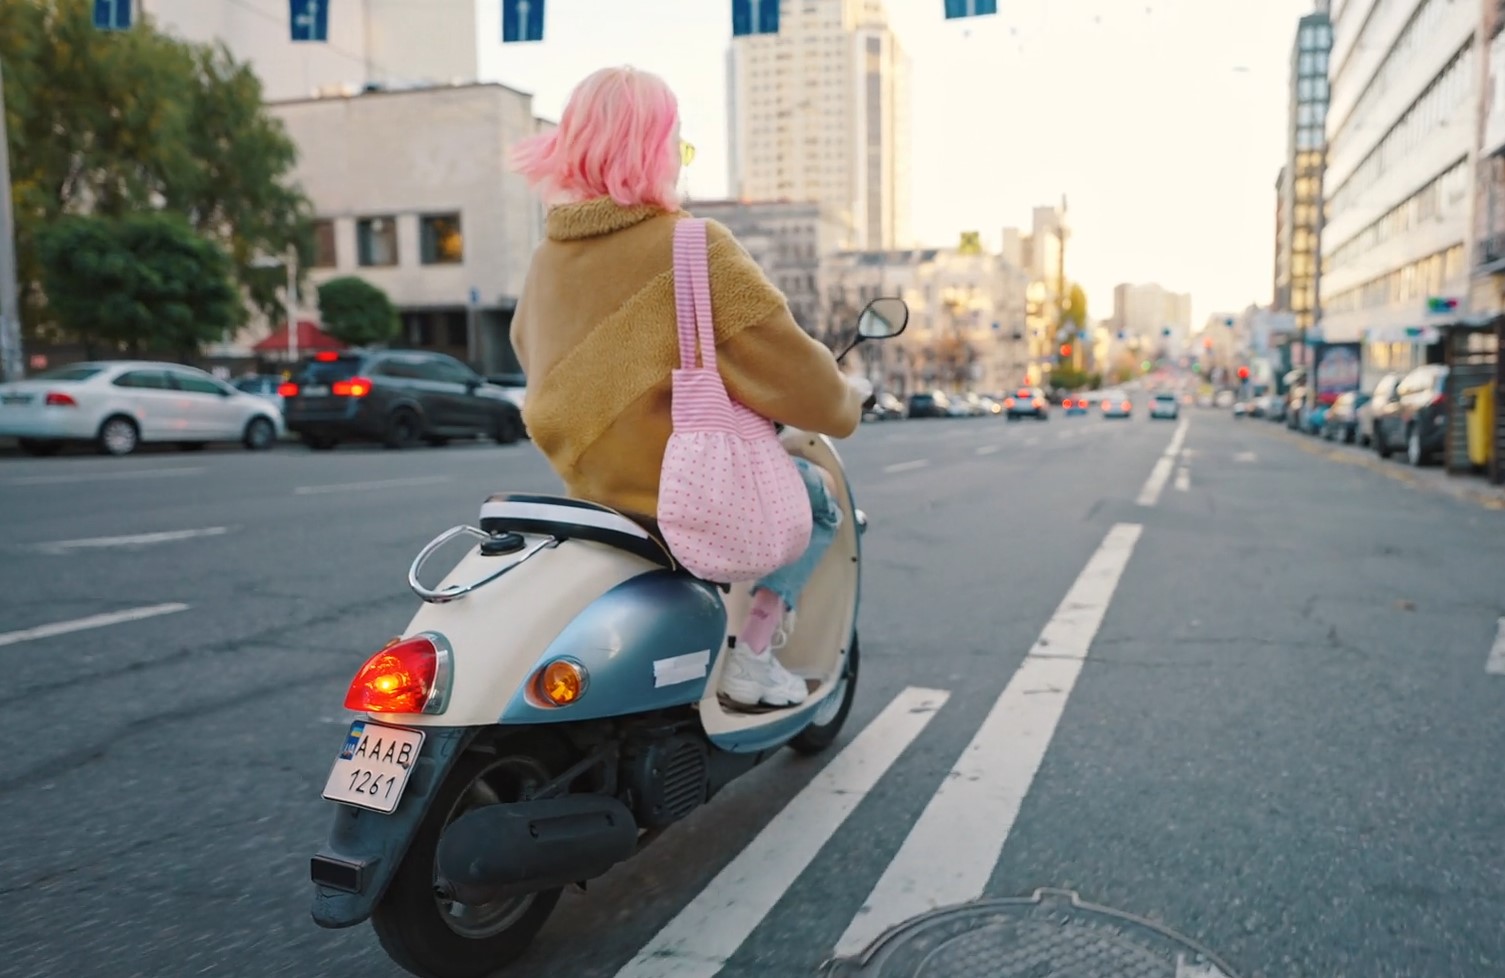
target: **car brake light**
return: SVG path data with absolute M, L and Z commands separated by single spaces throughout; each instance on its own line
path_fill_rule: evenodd
M 1004 403 L 1006 407 L 1011 408 L 1015 406 L 1016 402 L 1014 398 L 1011 397 L 1006 399 Z
M 1102 410 L 1106 411 L 1111 409 L 1111 403 L 1106 400 L 1102 402 Z
M 333 362 L 337 361 L 339 357 L 338 353 L 330 351 L 322 351 L 315 355 L 316 362 Z
M 296 383 L 288 382 L 278 386 L 278 393 L 280 397 L 297 397 L 299 392 L 299 387 Z
M 1132 402 L 1128 401 L 1124 401 L 1122 405 L 1123 410 L 1127 411 L 1132 408 Z
M 1033 406 L 1037 408 L 1042 408 L 1044 402 L 1040 399 L 1035 399 L 1033 402 Z
M 440 714 L 447 704 L 452 671 L 448 645 L 436 635 L 425 633 L 405 640 L 396 640 L 367 660 L 351 682 L 344 703 L 347 709 L 372 713 Z
M 355 377 L 347 380 L 337 381 L 331 386 L 333 394 L 339 396 L 346 396 L 358 398 L 363 397 L 370 393 L 372 388 L 372 380 L 362 377 Z
M 45 398 L 45 406 L 53 406 L 74 407 L 78 404 L 71 395 L 61 392 L 48 392 Z

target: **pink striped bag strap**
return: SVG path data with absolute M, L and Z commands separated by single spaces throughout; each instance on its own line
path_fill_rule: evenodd
M 676 222 L 674 238 L 674 279 L 681 368 L 687 371 L 697 367 L 697 339 L 700 365 L 711 371 L 717 370 L 714 330 L 708 274 L 707 229 L 704 219 L 686 218 Z

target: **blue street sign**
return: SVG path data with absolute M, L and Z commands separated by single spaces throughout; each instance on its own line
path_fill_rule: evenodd
M 476 288 L 472 287 L 469 292 L 469 301 L 471 306 L 476 306 L 480 304 L 480 291 Z
M 502 5 L 503 29 L 503 43 L 539 42 L 543 40 L 544 28 L 544 0 L 503 0 Z
M 328 32 L 329 0 L 289 0 L 290 5 L 291 27 L 290 37 L 293 42 L 328 42 Z
M 127 30 L 132 26 L 133 0 L 93 0 L 93 27 L 102 30 Z
M 779 30 L 779 14 L 780 0 L 732 0 L 733 37 L 759 34 L 777 34 Z
M 993 15 L 997 13 L 997 0 L 945 0 L 945 19 L 952 19 L 988 15 Z

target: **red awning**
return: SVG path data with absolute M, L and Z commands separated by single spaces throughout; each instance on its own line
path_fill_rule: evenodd
M 320 330 L 314 322 L 301 319 L 297 324 L 297 349 L 300 354 L 322 351 L 336 351 L 346 348 L 344 344 Z M 253 350 L 258 353 L 290 353 L 289 330 L 285 324 L 278 327 L 270 336 L 254 345 Z

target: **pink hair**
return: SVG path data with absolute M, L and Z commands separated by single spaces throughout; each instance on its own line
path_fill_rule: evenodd
M 511 164 L 548 203 L 573 202 L 608 196 L 621 206 L 652 205 L 671 210 L 678 206 L 676 187 L 681 161 L 677 139 L 678 125 L 677 99 L 664 81 L 652 74 L 625 67 L 600 69 L 573 89 L 556 131 L 525 138 L 512 148 Z

